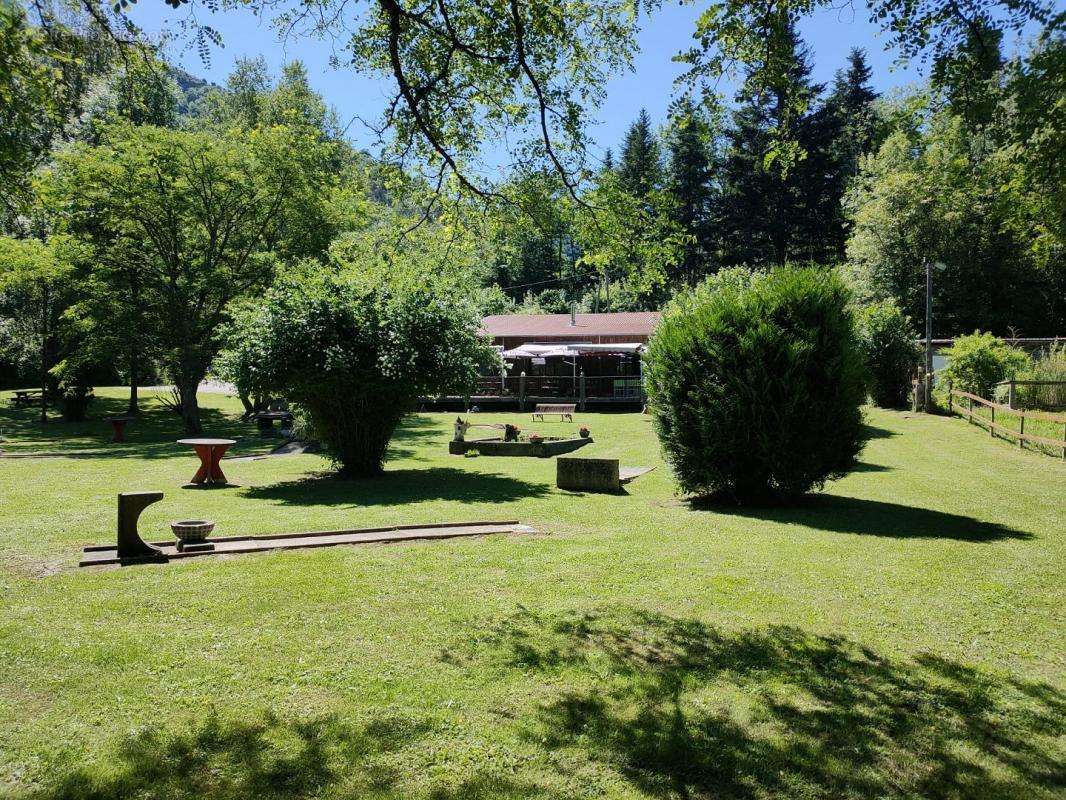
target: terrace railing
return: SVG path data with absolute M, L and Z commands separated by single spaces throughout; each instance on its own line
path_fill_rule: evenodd
M 580 400 L 589 399 L 643 402 L 642 379 L 638 376 L 627 375 L 587 376 L 580 373 L 576 376 L 481 376 L 474 396 L 489 398 L 514 398 L 520 400 L 527 398 L 562 398 Z

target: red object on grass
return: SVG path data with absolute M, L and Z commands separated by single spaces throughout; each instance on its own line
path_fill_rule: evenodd
M 221 459 L 228 448 L 236 443 L 234 439 L 224 439 L 195 438 L 178 440 L 178 444 L 192 446 L 201 461 L 201 465 L 191 480 L 192 484 L 226 484 L 227 480 L 219 465 Z

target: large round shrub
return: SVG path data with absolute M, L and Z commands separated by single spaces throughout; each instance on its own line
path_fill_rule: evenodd
M 972 393 L 985 398 L 991 398 L 996 383 L 1006 380 L 1031 366 L 1031 360 L 1025 352 L 1008 344 L 991 334 L 976 331 L 972 334 L 956 338 L 951 347 L 941 353 L 948 360 L 942 375 L 952 381 L 953 388 Z
M 242 321 L 235 336 L 246 391 L 281 395 L 304 409 L 325 446 L 347 476 L 380 474 L 389 440 L 400 421 L 422 394 L 465 393 L 474 387 L 479 366 L 497 357 L 489 344 L 478 333 L 480 320 L 473 307 L 444 286 L 411 277 L 390 278 L 380 271 L 362 275 L 318 270 L 281 280 Z
M 857 316 L 858 342 L 867 371 L 869 395 L 877 406 L 892 408 L 905 404 L 913 374 L 921 358 L 921 352 L 911 320 L 905 315 L 894 301 L 888 300 L 860 307 Z
M 820 269 L 786 267 L 767 274 L 756 273 L 747 280 L 710 281 L 675 300 L 666 310 L 648 349 L 648 398 L 665 456 L 685 492 L 701 495 L 724 495 L 740 502 L 794 497 L 844 474 L 854 463 L 864 441 L 861 407 L 865 395 L 864 370 L 857 344 L 847 288 L 831 273 Z

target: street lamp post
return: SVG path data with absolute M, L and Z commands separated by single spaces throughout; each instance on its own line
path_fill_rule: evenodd
M 932 300 L 932 272 L 934 268 L 938 271 L 943 271 L 947 266 L 941 262 L 934 262 L 927 260 L 925 263 L 926 283 L 925 345 L 925 366 L 923 398 L 924 402 L 924 409 L 927 413 L 931 406 L 932 370 L 932 323 L 933 319 Z

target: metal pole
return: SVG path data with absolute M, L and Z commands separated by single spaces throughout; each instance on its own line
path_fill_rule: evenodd
M 932 373 L 932 263 L 928 259 L 925 263 L 926 279 L 926 321 L 925 344 L 925 377 L 924 400 L 924 410 L 928 413 L 930 409 Z

